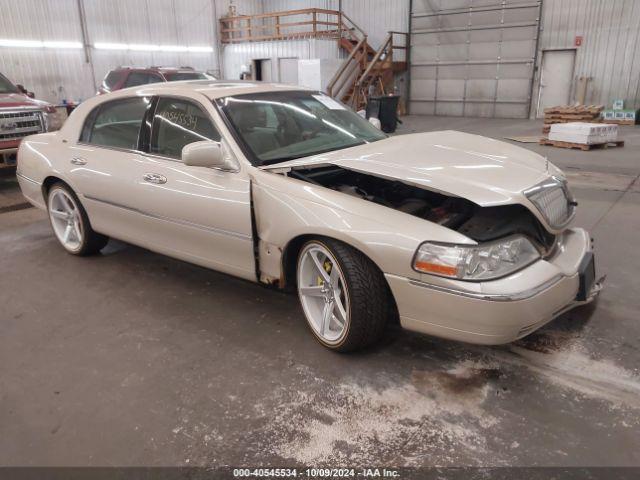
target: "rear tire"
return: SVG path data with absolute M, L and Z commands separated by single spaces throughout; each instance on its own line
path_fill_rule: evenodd
M 395 307 L 391 294 L 383 274 L 372 261 L 359 251 L 348 245 L 332 239 L 324 238 L 311 240 L 304 244 L 299 254 L 297 268 L 297 288 L 302 307 L 311 330 L 319 342 L 327 348 L 341 352 L 348 352 L 364 348 L 377 342 L 384 332 L 385 326 Z
M 51 225 L 56 237 L 64 249 L 72 255 L 85 256 L 97 253 L 108 244 L 108 237 L 95 232 L 91 227 L 87 214 L 79 200 L 71 188 L 61 182 L 57 182 L 50 187 L 47 194 L 47 208 Z

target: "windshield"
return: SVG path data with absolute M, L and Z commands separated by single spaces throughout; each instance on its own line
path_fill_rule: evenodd
M 370 123 L 332 98 L 318 92 L 300 91 L 286 91 L 239 95 L 219 99 L 218 103 L 233 127 L 251 162 L 255 165 L 266 165 L 377 141 L 387 137 Z
M 17 93 L 19 92 L 17 88 L 5 77 L 1 74 L 0 75 L 0 93 Z
M 174 73 L 164 73 L 165 78 L 169 81 L 197 80 L 205 80 L 210 78 L 206 74 L 198 72 L 176 72 Z

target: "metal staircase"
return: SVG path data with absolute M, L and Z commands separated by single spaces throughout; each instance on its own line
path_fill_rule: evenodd
M 349 19 L 346 15 L 342 14 L 339 44 L 349 54 L 327 86 L 327 93 L 331 96 L 344 102 L 356 110 L 362 109 L 366 104 L 368 97 L 372 95 L 383 95 L 393 92 L 395 74 L 405 71 L 407 67 L 406 60 L 394 61 L 393 54 L 395 50 L 405 50 L 405 59 L 408 53 L 408 34 L 400 32 L 389 32 L 382 45 L 377 51 L 372 48 L 368 42 L 366 34 Z M 394 43 L 400 35 L 404 40 L 403 44 Z M 344 20 L 355 26 L 348 27 Z

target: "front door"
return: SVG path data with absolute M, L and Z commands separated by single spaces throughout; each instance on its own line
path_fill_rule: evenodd
M 568 105 L 570 101 L 571 87 L 573 83 L 573 78 L 575 59 L 575 50 L 569 49 L 567 50 L 547 50 L 543 52 L 542 65 L 542 71 L 540 81 L 539 101 L 537 115 L 539 118 L 543 116 L 545 108 L 564 105 Z
M 252 280 L 256 279 L 252 233 L 249 177 L 243 168 L 237 172 L 227 172 L 204 167 L 185 166 L 181 160 L 181 150 L 187 144 L 202 140 L 221 141 L 220 135 L 210 115 L 204 107 L 193 100 L 171 97 L 159 97 L 155 110 L 147 155 L 130 166 L 135 188 L 133 205 L 145 222 L 149 222 L 145 240 L 146 246 L 160 252 L 194 263 Z M 223 143 L 226 154 L 232 155 L 231 150 Z

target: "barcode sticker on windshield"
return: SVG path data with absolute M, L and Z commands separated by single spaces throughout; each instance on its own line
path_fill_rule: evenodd
M 322 95 L 312 95 L 313 97 L 324 105 L 328 108 L 334 110 L 345 110 L 345 107 L 338 102 L 336 101 L 332 98 L 328 96 Z

